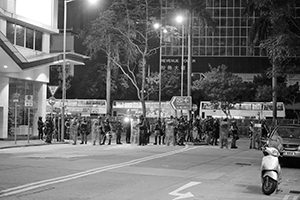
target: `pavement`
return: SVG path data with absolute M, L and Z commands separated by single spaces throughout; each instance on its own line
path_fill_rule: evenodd
M 50 145 L 54 145 L 61 144 L 59 145 L 66 144 L 71 144 L 71 141 L 67 140 L 63 141 L 57 141 L 55 140 L 50 144 L 38 139 L 30 139 L 28 142 L 28 139 L 21 139 L 14 141 L 16 140 L 10 139 L 3 139 L 5 140 L 0 140 L 0 149 L 12 148 L 23 147 L 35 146 Z M 239 138 L 241 139 L 237 141 L 237 145 L 239 146 L 248 147 L 249 143 L 249 139 L 247 138 Z M 189 141 L 188 145 L 208 145 L 203 142 L 195 143 L 190 143 Z M 153 141 L 152 138 L 151 141 Z M 90 141 L 87 142 L 90 143 Z M 152 142 L 149 143 L 152 144 Z M 113 142 L 112 144 L 114 144 Z

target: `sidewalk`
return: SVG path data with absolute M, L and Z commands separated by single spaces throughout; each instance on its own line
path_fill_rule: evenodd
M 37 146 L 45 145 L 60 144 L 69 144 L 69 140 L 65 140 L 64 142 L 58 142 L 54 141 L 50 144 L 47 143 L 38 139 L 32 139 L 28 141 L 29 140 L 17 140 L 15 143 L 15 140 L 11 140 L 12 139 L 8 140 L 0 140 L 0 149 L 13 148 L 20 147 Z
M 70 144 L 70 140 L 66 140 L 63 142 L 52 141 L 52 143 L 50 144 L 47 143 L 38 139 L 30 139 L 28 144 L 28 140 L 22 139 L 17 140 L 15 144 L 15 141 L 11 139 L 7 140 L 6 139 L 4 140 L 0 140 L 0 149 L 13 148 L 19 147 L 38 146 L 45 145 L 62 144 Z M 237 145 L 241 147 L 246 149 L 249 148 L 249 139 L 247 138 L 241 138 L 241 139 L 237 141 Z M 208 145 L 203 142 L 192 144 L 194 143 L 188 142 L 189 145 Z M 152 144 L 154 139 L 152 141 L 152 138 L 150 144 Z M 123 137 L 122 139 L 124 139 Z

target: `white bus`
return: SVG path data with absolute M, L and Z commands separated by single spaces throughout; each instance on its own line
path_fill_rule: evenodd
M 243 103 L 239 103 L 233 104 L 231 110 L 230 108 L 230 113 L 229 117 L 232 118 L 238 118 L 236 119 L 243 118 L 250 118 L 261 119 L 272 118 L 273 116 L 273 103 L 271 102 L 241 102 Z M 213 104 L 209 101 L 202 101 L 200 102 L 199 111 L 199 115 L 203 118 L 210 117 L 208 116 L 219 118 L 225 118 L 226 116 L 225 114 L 220 107 L 220 104 Z M 283 103 L 284 102 L 277 102 L 277 117 L 280 118 L 285 118 L 285 107 Z

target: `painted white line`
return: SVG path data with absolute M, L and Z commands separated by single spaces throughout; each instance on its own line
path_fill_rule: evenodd
M 299 198 L 299 196 L 295 196 L 294 195 L 293 200 L 298 200 Z
M 285 195 L 283 199 L 284 200 L 288 200 L 290 196 L 291 195 Z
M 168 152 L 154 155 L 142 158 L 136 159 L 126 162 L 111 165 L 84 171 L 82 172 L 76 173 L 69 175 L 64 176 L 46 180 L 36 182 L 23 185 L 11 188 L 10 188 L 0 191 L 0 198 L 3 197 L 12 195 L 24 192 L 42 187 L 49 185 L 67 181 L 98 173 L 114 169 L 132 165 L 159 158 L 160 158 L 172 155 L 183 152 L 188 151 L 195 149 L 200 147 L 194 147 L 190 148 L 186 147 L 185 148 Z
M 201 183 L 202 182 L 191 182 L 187 184 L 186 184 L 179 188 L 169 193 L 169 195 L 177 196 L 179 196 L 173 199 L 174 200 L 184 199 L 187 198 L 194 197 L 194 195 L 190 192 L 185 193 L 181 193 L 179 192 L 190 187 L 192 187 Z

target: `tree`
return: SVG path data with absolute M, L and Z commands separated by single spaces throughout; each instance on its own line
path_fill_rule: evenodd
M 277 116 L 277 78 L 281 73 L 285 73 L 291 64 L 290 61 L 296 59 L 299 54 L 299 46 L 300 30 L 299 21 L 297 17 L 295 8 L 298 3 L 297 0 L 250 0 L 245 10 L 245 14 L 252 16 L 256 13 L 260 13 L 260 17 L 255 22 L 252 26 L 249 35 L 249 44 L 251 48 L 258 44 L 264 52 L 265 51 L 272 65 L 271 75 L 272 73 L 273 111 L 273 122 L 275 123 Z
M 193 86 L 193 90 L 202 90 L 208 98 L 209 97 L 212 103 L 221 107 L 222 111 L 224 112 L 227 117 L 230 116 L 230 110 L 235 103 L 239 101 L 239 97 L 240 93 L 243 89 L 243 82 L 241 78 L 231 73 L 226 71 L 227 66 L 224 65 L 214 68 L 211 67 L 210 71 L 205 73 L 205 77 L 203 80 L 199 80 L 195 81 Z
M 300 115 L 299 111 L 296 110 L 296 103 L 299 103 L 300 101 L 300 89 L 299 84 L 298 82 L 293 85 L 288 86 L 284 91 L 283 89 L 283 94 L 281 95 L 284 99 L 284 102 L 288 104 L 292 105 L 293 111 L 295 115 L 296 115 L 298 119 L 300 119 Z
M 145 95 L 146 97 L 146 85 L 151 83 L 146 83 L 146 74 L 147 60 L 160 46 L 151 46 L 149 41 L 156 36 L 153 26 L 154 22 L 156 21 L 154 16 L 157 14 L 157 1 L 145 0 L 133 0 L 121 1 L 115 0 L 107 11 L 100 13 L 99 17 L 94 22 L 93 20 L 91 30 L 85 34 L 85 45 L 88 47 L 90 54 L 95 55 L 102 51 L 106 53 L 107 57 L 107 60 L 117 67 L 128 79 L 135 88 L 137 97 L 141 101 L 144 115 L 146 114 Z M 107 93 L 109 92 L 107 87 Z

